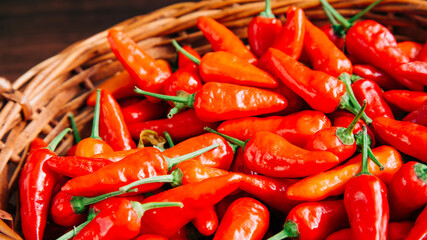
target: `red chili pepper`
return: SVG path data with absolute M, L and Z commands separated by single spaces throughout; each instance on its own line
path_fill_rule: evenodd
M 233 162 L 230 168 L 231 173 L 232 172 L 239 173 L 243 173 L 249 175 L 257 175 L 259 174 L 254 171 L 250 170 L 245 164 L 243 148 L 241 148 L 239 147 L 236 152 Z
M 289 199 L 305 201 L 319 201 L 331 196 L 337 196 L 343 194 L 348 181 L 356 175 L 360 170 L 361 153 L 357 156 L 352 158 L 344 164 L 327 171 L 313 175 L 299 181 L 288 188 L 286 193 Z M 369 162 L 370 172 L 379 177 L 386 185 L 389 185 L 394 174 L 399 170 L 403 163 L 400 153 L 396 149 L 385 145 L 372 149 L 373 154 L 384 167 L 384 170 L 380 171 L 379 167 L 374 162 Z
M 111 94 L 104 90 L 101 90 L 99 132 L 101 138 L 116 151 L 127 150 L 137 148 L 130 134 L 119 105 L 116 101 Z
M 241 198 L 233 202 L 228 208 L 217 230 L 213 239 L 215 240 L 228 239 L 236 239 L 259 240 L 263 238 L 269 226 L 269 212 L 266 206 L 254 199 L 246 197 L 247 198 Z
M 309 151 L 298 147 L 292 144 L 285 139 L 278 135 L 267 131 L 259 131 L 251 138 L 245 142 L 230 137 L 207 128 L 208 131 L 217 133 L 222 136 L 243 148 L 244 148 L 244 157 L 246 166 L 250 169 L 261 174 L 272 177 L 286 178 L 295 178 L 307 176 L 324 171 L 331 168 L 339 163 L 338 157 L 327 151 Z
M 414 157 L 424 162 L 427 162 L 427 149 L 424 144 L 427 142 L 427 127 L 413 123 L 409 122 L 405 122 L 383 117 L 375 118 L 372 125 L 377 136 L 379 137 L 395 148 L 404 153 Z
M 336 34 L 336 32 L 335 28 L 333 24 L 327 24 L 320 27 L 320 28 L 326 35 L 329 39 L 329 40 L 333 42 L 338 49 L 343 50 L 344 50 L 344 46 L 345 42 L 343 37 Z
M 387 198 L 387 187 L 380 179 L 369 172 L 367 146 L 367 132 L 366 127 L 364 127 L 363 136 L 364 147 L 362 153 L 362 161 L 361 172 L 347 182 L 344 194 L 344 202 L 354 239 L 387 239 L 387 233 L 389 218 L 389 206 Z
M 371 118 L 379 117 L 381 116 L 395 119 L 394 118 L 393 114 L 390 108 L 385 100 L 382 96 L 383 92 L 381 88 L 374 81 L 367 79 L 361 79 L 356 81 L 352 85 L 352 89 L 356 98 L 360 104 L 366 99 L 367 101 L 366 114 Z
M 84 175 L 92 173 L 97 170 L 103 167 L 112 163 L 110 160 L 101 158 L 93 158 L 72 156 L 64 157 L 60 157 L 56 156 L 51 158 L 46 161 L 47 166 L 52 170 L 62 175 L 73 178 L 75 177 Z
M 164 117 L 167 113 L 168 105 L 163 102 L 157 103 L 153 103 L 146 99 L 141 100 L 136 103 L 122 108 L 121 110 L 125 121 L 128 125 L 133 123 L 152 120 L 157 119 Z
M 271 90 L 281 95 L 287 99 L 288 104 L 286 108 L 283 110 L 272 114 L 283 116 L 287 115 L 301 111 L 306 108 L 306 102 L 299 96 L 283 83 L 279 81 L 279 84 L 277 88 Z
M 295 145 L 303 148 L 317 131 L 331 127 L 330 121 L 325 114 L 319 111 L 305 110 L 285 116 L 274 116 L 263 118 L 250 117 L 233 120 L 224 121 L 217 129 L 219 132 L 241 140 L 246 140 L 254 136 L 259 131 L 268 131 L 279 135 Z
M 400 65 L 395 69 L 396 75 L 402 78 L 406 78 L 414 82 L 417 82 L 418 84 L 427 85 L 427 62 L 419 61 L 414 61 L 412 62 L 404 63 Z M 423 91 L 423 87 L 418 90 Z
M 286 16 L 287 20 L 285 24 L 280 32 L 274 40 L 274 42 L 271 47 L 279 50 L 291 57 L 295 59 L 299 59 L 303 48 L 306 31 L 306 22 L 304 11 L 300 8 L 296 7 L 292 5 L 288 8 Z M 266 49 L 264 53 L 268 50 Z
M 144 122 L 134 123 L 129 125 L 129 129 L 133 138 L 136 139 L 140 139 L 140 133 L 144 130 L 152 130 L 163 136 L 164 132 L 168 132 L 173 139 L 177 141 L 182 141 L 188 138 L 196 136 L 202 134 L 204 131 L 204 127 L 208 126 L 211 127 L 216 127 L 218 123 L 210 122 L 206 122 L 199 119 L 194 110 L 190 109 L 183 112 L 179 112 L 171 119 L 163 119 L 155 120 Z
M 217 147 L 219 145 L 211 145 L 210 147 L 204 148 L 186 155 L 174 158 L 165 157 L 157 148 L 149 147 L 144 148 L 140 151 L 128 156 L 122 160 L 108 165 L 91 174 L 78 177 L 71 179 L 63 186 L 61 190 L 75 196 L 82 196 L 91 197 L 115 191 L 128 184 L 138 184 L 137 193 L 144 193 L 160 188 L 164 182 L 175 182 L 181 180 L 181 176 L 176 174 L 166 175 L 170 169 L 178 163 L 182 161 L 190 159 L 200 154 Z M 150 184 L 139 185 L 139 181 Z M 127 186 L 125 188 L 131 188 Z M 123 188 L 121 191 L 125 191 Z
M 280 240 L 288 237 L 292 238 L 296 238 L 300 240 L 315 239 L 324 239 L 330 234 L 349 225 L 348 223 L 347 214 L 342 200 L 336 200 L 334 201 L 312 202 L 303 203 L 293 208 L 287 217 L 283 230 L 274 236 L 269 238 L 268 240 Z
M 414 123 L 427 127 L 427 99 L 421 106 L 407 115 L 402 119 L 402 121 L 406 121 Z
M 95 218 L 92 220 L 81 230 L 77 234 L 73 239 L 75 240 L 84 239 L 132 239 L 139 235 L 141 224 L 141 218 L 149 210 L 168 207 L 170 211 L 176 208 L 175 207 L 179 208 L 183 207 L 182 203 L 176 202 L 163 203 L 153 202 L 142 204 L 132 201 L 126 201 L 119 205 L 113 206 L 110 208 L 105 209 L 97 214 Z
M 157 97 L 166 100 L 183 103 L 191 108 L 194 108 L 196 113 L 200 120 L 208 122 L 214 122 L 224 120 L 246 117 L 276 112 L 284 109 L 287 105 L 286 99 L 279 94 L 265 90 L 257 88 L 224 83 L 209 82 L 204 85 L 200 91 L 187 97 L 175 97 L 151 93 L 138 89 L 134 90 L 138 93 Z M 173 108 L 168 116 L 171 117 L 175 112 Z
M 61 226 L 70 227 L 83 223 L 87 219 L 87 214 L 83 212 L 79 214 L 75 213 L 70 202 L 73 196 L 66 193 L 61 191 L 55 195 L 52 199 L 50 209 L 50 215 L 55 223 Z
M 175 167 L 178 169 L 182 172 L 182 183 L 180 184 L 189 184 L 199 182 L 206 179 L 214 177 L 216 177 L 228 174 L 229 172 L 225 170 L 217 168 L 204 166 L 203 163 L 195 159 L 191 159 L 180 163 Z
M 191 65 L 189 64 L 180 68 L 172 74 L 170 78 L 165 82 L 164 87 L 164 92 L 166 95 L 177 96 L 178 91 L 184 91 L 189 94 L 192 94 L 196 92 L 201 89 L 203 84 L 198 72 L 197 67 L 196 69 Z
M 38 138 L 36 138 L 32 141 L 30 145 L 29 152 L 30 153 L 35 150 L 48 147 L 48 145 L 43 139 L 36 137 Z
M 422 44 L 412 41 L 405 41 L 397 43 L 398 46 L 411 61 L 413 61 L 416 59 L 420 52 L 423 46 Z
M 149 211 L 145 213 L 141 220 L 141 234 L 154 234 L 161 235 L 165 237 L 169 237 L 178 232 L 182 227 L 188 223 L 198 215 L 200 211 L 217 203 L 222 199 L 237 189 L 242 179 L 241 175 L 233 174 L 228 174 L 223 176 L 212 178 L 196 183 L 184 185 L 166 191 L 152 196 L 145 199 L 142 203 L 153 202 L 163 202 L 178 201 L 183 203 L 184 207 L 180 209 L 176 208 L 170 209 L 160 209 L 153 211 Z
M 404 220 L 409 218 L 414 211 L 421 208 L 427 204 L 427 165 L 413 161 L 410 161 L 402 166 L 400 170 L 395 173 L 388 189 L 389 190 L 389 194 L 390 216 L 392 220 Z
M 381 88 L 389 90 L 396 89 L 401 89 L 405 88 L 405 87 L 395 80 L 389 75 L 385 72 L 371 65 L 353 65 L 354 74 L 363 78 L 369 79 L 375 81 Z
M 133 79 L 138 87 L 145 90 L 162 94 L 164 81 L 171 76 L 170 70 L 166 69 L 153 58 L 142 50 L 133 40 L 124 33 L 114 29 L 110 29 L 108 33 L 108 39 L 112 51 Z M 158 99 L 153 98 L 149 98 L 149 101 L 158 102 Z
M 427 40 L 426 42 L 423 46 L 418 55 L 416 58 L 417 61 L 422 61 L 427 62 Z
M 247 30 L 248 36 L 248 40 L 250 47 L 251 51 L 258 57 L 262 56 L 262 55 L 273 43 L 276 37 L 282 29 L 282 24 L 280 20 L 276 18 L 271 9 L 270 0 L 265 0 L 265 10 L 251 20 L 248 25 Z
M 121 160 L 127 156 L 139 151 L 140 150 L 142 150 L 142 148 L 135 148 L 137 149 L 133 149 L 121 151 L 117 151 L 110 153 L 104 153 L 93 155 L 92 158 L 100 158 L 109 160 L 113 162 L 117 162 Z
M 411 112 L 415 110 L 420 107 L 423 103 L 423 102 L 427 101 L 427 93 L 425 92 L 420 92 L 405 90 L 392 90 L 383 93 L 383 96 L 386 101 L 391 104 L 406 112 Z
M 22 230 L 25 238 L 30 240 L 35 239 L 39 240 L 43 239 L 44 232 L 46 224 L 50 201 L 55 187 L 61 176 L 45 166 L 46 160 L 56 155 L 53 151 L 62 139 L 71 129 L 65 129 L 46 148 L 38 148 L 30 152 L 20 175 L 19 184 L 20 207 Z M 37 144 L 37 148 L 41 146 L 44 144 Z
M 406 239 L 415 240 L 421 240 L 426 239 L 427 235 L 427 228 L 426 230 L 427 222 L 427 207 L 425 207 L 423 211 L 421 213 L 417 218 L 414 226 L 409 233 Z
M 414 224 L 414 223 L 410 221 L 406 221 L 404 222 L 391 222 L 388 224 L 387 239 L 388 240 L 405 240 Z M 325 240 L 351 240 L 353 239 L 352 230 L 349 228 L 345 229 L 343 229 L 332 234 L 328 236 Z
M 168 240 L 168 239 L 162 236 L 149 234 L 145 234 L 147 235 L 141 235 L 133 239 L 134 240 Z
M 97 87 L 100 89 L 107 90 L 116 99 L 122 99 L 126 97 L 133 96 L 137 96 L 133 90 L 135 85 L 135 81 L 131 78 L 128 72 L 126 70 L 119 72 L 110 78 L 105 81 Z M 97 97 L 96 91 L 93 91 L 87 99 L 86 104 L 89 106 L 95 106 L 96 102 L 96 95 Z
M 251 63 L 256 62 L 256 58 L 236 35 L 222 24 L 209 17 L 199 17 L 197 20 L 197 26 L 203 33 L 206 38 L 210 43 L 214 51 L 224 51 L 229 52 Z
M 207 236 L 214 234 L 217 229 L 219 225 L 219 220 L 214 206 L 213 206 L 205 208 L 201 211 L 199 215 L 191 221 L 191 222 L 194 226 L 202 235 Z
M 178 53 L 178 68 L 182 68 L 186 66 L 188 64 L 192 66 L 194 70 L 195 69 L 198 69 L 198 65 L 195 63 L 190 59 L 186 57 L 183 53 L 179 52 Z M 198 52 L 189 46 L 183 46 L 183 49 L 189 53 L 196 58 L 200 60 L 201 58 L 201 57 Z
M 349 29 L 346 39 L 346 47 L 349 53 L 362 61 L 375 66 L 385 71 L 396 79 L 400 83 L 412 90 L 422 91 L 423 88 L 422 84 L 401 77 L 397 77 L 395 68 L 396 69 L 399 65 L 410 62 L 409 58 L 400 49 L 397 44 L 393 34 L 385 27 L 378 23 L 372 20 L 366 20 L 359 22 Z

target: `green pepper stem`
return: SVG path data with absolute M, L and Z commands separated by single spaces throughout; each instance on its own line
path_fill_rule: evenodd
M 283 228 L 283 230 L 275 235 L 267 239 L 268 240 L 280 240 L 286 238 L 297 238 L 300 236 L 297 223 L 291 220 L 287 220 L 284 225 Z
M 169 133 L 165 131 L 164 133 L 163 133 L 168 143 L 169 147 L 173 147 L 175 145 Z
M 368 155 L 371 160 L 378 166 L 381 171 L 385 170 L 384 169 L 384 167 L 381 162 L 378 161 L 378 160 L 373 153 L 371 147 L 369 146 L 367 147 L 368 151 Z
M 63 130 L 59 135 L 54 138 L 46 148 L 52 151 L 53 153 L 58 145 L 68 132 L 72 131 L 71 130 L 70 128 L 67 128 Z
M 78 143 L 81 141 L 81 138 L 79 133 L 77 127 L 74 116 L 72 113 L 69 113 L 68 116 L 70 123 L 71 126 L 73 131 L 75 142 Z
M 100 103 L 101 93 L 101 89 L 97 89 L 97 96 L 95 108 L 94 113 L 93 123 L 92 128 L 92 132 L 90 138 L 102 140 L 102 139 L 99 135 L 99 126 L 100 108 Z
M 181 47 L 176 41 L 177 40 L 172 40 L 172 43 L 173 45 L 177 50 L 178 51 L 185 55 L 185 56 L 198 65 L 200 65 L 201 60 L 200 60 Z
M 258 15 L 269 18 L 275 18 L 275 16 L 272 11 L 271 8 L 271 1 L 269 0 L 265 0 L 265 10 Z
M 223 137 L 229 141 L 243 148 L 245 147 L 246 142 L 240 140 L 224 134 L 214 130 L 208 127 L 205 127 L 204 129 L 209 132 L 214 133 Z
M 414 166 L 414 171 L 417 177 L 417 178 L 426 183 L 427 183 L 427 165 L 420 163 L 416 163 Z
M 367 135 L 367 130 L 366 126 L 362 126 L 363 130 L 363 139 L 362 158 L 362 164 L 361 171 L 357 176 L 364 174 L 366 174 L 370 175 L 368 164 L 368 152 Z
M 56 239 L 58 240 L 67 240 L 72 238 L 88 224 L 97 214 L 92 210 L 91 210 L 88 216 L 88 219 L 84 222 L 78 226 L 73 229 L 69 231 L 60 237 Z
M 374 7 L 379 4 L 382 0 L 377 0 L 362 11 L 357 14 L 348 20 L 349 23 L 352 24 L 361 17 L 369 11 Z
M 88 206 L 95 203 L 102 201 L 109 198 L 124 194 L 124 193 L 133 192 L 137 191 L 132 189 L 132 191 L 124 191 L 126 192 L 118 191 L 112 192 L 105 194 L 93 197 L 73 196 L 70 201 L 70 203 L 75 214 L 81 214 L 86 211 Z
M 132 206 L 140 219 L 146 211 L 153 209 L 167 207 L 178 207 L 182 208 L 184 206 L 183 203 L 179 202 L 151 202 L 142 204 L 138 202 L 134 201 L 132 201 Z
M 367 105 L 367 99 L 363 100 L 363 105 L 361 109 L 360 109 L 358 113 L 352 121 L 348 126 L 346 129 L 347 134 L 349 135 L 353 135 L 353 131 L 357 124 L 360 118 L 362 117 Z
M 326 8 L 339 22 L 340 22 L 342 26 L 347 29 L 351 27 L 351 23 L 346 19 L 338 12 L 325 0 L 320 0 L 320 1 L 325 9 Z
M 166 159 L 168 163 L 168 166 L 169 170 L 175 166 L 179 163 L 183 161 L 191 159 L 200 155 L 213 149 L 218 147 L 219 145 L 215 143 L 209 146 L 198 150 L 191 153 L 180 156 L 173 158 L 168 158 L 165 156 L 164 156 Z
M 331 25 L 339 25 L 339 24 L 332 14 L 331 13 L 329 9 L 324 5 L 322 4 L 324 6 L 322 6 L 326 15 L 331 23 L 333 24 Z
M 182 181 L 182 173 L 180 177 L 178 174 L 168 174 L 170 175 L 165 175 L 155 176 L 138 180 L 131 183 L 122 187 L 120 187 L 119 192 L 124 193 L 128 192 L 129 191 L 133 188 L 144 184 L 152 183 L 156 183 L 165 182 L 163 183 L 169 182 L 169 183 L 178 181 L 176 182 Z

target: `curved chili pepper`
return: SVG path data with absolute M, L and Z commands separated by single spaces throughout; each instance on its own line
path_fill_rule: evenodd
M 112 163 L 110 160 L 101 158 L 93 158 L 72 156 L 64 157 L 60 157 L 56 156 L 47 160 L 46 163 L 49 168 L 58 173 L 72 178 L 92 173 L 97 170 L 103 167 Z
M 203 33 L 206 38 L 210 43 L 214 51 L 224 51 L 229 52 L 245 60 L 250 63 L 256 62 L 256 58 L 236 35 L 222 24 L 209 17 L 199 17 L 197 20 L 197 26 Z
M 282 22 L 278 19 L 275 16 L 271 10 L 271 5 L 270 0 L 265 0 L 265 10 L 255 17 L 250 21 L 247 28 L 248 40 L 251 51 L 258 57 L 262 56 L 262 55 L 273 43 L 276 37 L 282 29 Z
M 45 148 L 38 148 L 30 151 L 25 164 L 20 175 L 19 184 L 20 207 L 22 230 L 25 238 L 30 240 L 35 239 L 39 240 L 43 239 L 44 232 L 47 220 L 49 206 L 54 189 L 61 176 L 45 166 L 46 160 L 55 156 L 54 150 L 62 139 L 71 129 L 67 128 L 62 132 Z M 43 145 L 38 143 L 33 145 L 39 147 Z
M 400 65 L 410 61 L 408 57 L 400 50 L 392 33 L 388 29 L 377 22 L 372 20 L 365 20 L 357 23 L 352 27 L 351 27 L 347 33 L 346 42 L 346 47 L 349 53 L 360 60 L 375 66 L 385 71 L 392 76 L 396 76 L 395 80 L 412 90 L 422 91 L 423 87 L 422 84 L 401 77 L 397 77 L 395 69 Z
M 135 81 L 134 81 L 126 70 L 114 74 L 115 75 L 105 81 L 96 88 L 107 90 L 116 100 L 131 96 L 137 96 L 133 90 L 135 85 Z M 87 97 L 86 104 L 89 106 L 95 106 L 96 102 L 96 97 L 97 95 L 95 90 Z
M 200 91 L 187 97 L 175 97 L 151 93 L 138 89 L 134 90 L 138 93 L 157 97 L 166 100 L 177 102 L 184 103 L 191 108 L 194 108 L 196 113 L 200 120 L 208 122 L 212 122 L 264 114 L 275 112 L 282 110 L 287 107 L 287 102 L 285 98 L 276 93 L 257 88 L 224 83 L 210 82 L 204 84 Z M 173 108 L 168 116 L 171 117 L 175 112 Z
M 216 127 L 218 123 L 203 121 L 199 119 L 194 110 L 190 109 L 185 111 L 177 113 L 172 119 L 163 119 L 155 120 L 144 122 L 134 123 L 129 125 L 129 129 L 133 138 L 139 140 L 140 134 L 143 130 L 151 130 L 156 132 L 160 135 L 164 135 L 164 132 L 168 132 L 172 138 L 178 141 L 182 141 L 188 138 L 196 136 L 202 134 L 204 131 L 204 127 Z
M 414 82 L 416 82 L 423 85 L 427 85 L 427 62 L 419 61 L 411 61 L 413 62 L 404 63 L 398 66 L 395 70 L 396 76 L 400 76 L 402 78 L 406 78 Z M 423 91 L 423 88 L 418 89 Z
M 217 129 L 219 132 L 241 140 L 246 140 L 254 136 L 259 131 L 268 131 L 279 135 L 295 145 L 303 148 L 317 131 L 331 127 L 330 121 L 325 114 L 319 111 L 305 110 L 285 116 L 274 116 L 263 118 L 251 117 L 225 121 L 219 125 Z
M 310 176 L 292 185 L 288 188 L 286 193 L 289 199 L 307 201 L 317 201 L 325 199 L 330 196 L 335 196 L 343 194 L 348 180 L 355 176 L 360 170 L 360 162 L 362 157 L 360 153 L 358 156 L 352 158 L 344 164 L 327 171 Z M 380 171 L 379 167 L 371 161 L 369 164 L 370 172 L 377 176 L 387 185 L 389 185 L 394 174 L 399 170 L 403 163 L 400 153 L 396 149 L 385 145 L 372 149 L 373 154 L 384 167 L 384 170 Z
M 191 221 L 191 222 L 200 233 L 205 236 L 209 236 L 215 233 L 219 225 L 219 220 L 214 206 L 210 206 L 212 207 L 208 207 L 201 211 L 199 215 Z
M 100 109 L 99 133 L 101 138 L 116 151 L 127 150 L 137 148 L 130 134 L 119 105 L 116 101 L 111 94 L 104 90 L 101 90 Z
M 345 208 L 342 200 L 336 200 L 334 201 L 310 202 L 300 204 L 291 210 L 287 217 L 282 231 L 272 237 L 268 238 L 268 240 L 279 240 L 287 237 L 296 238 L 300 240 L 317 239 L 324 239 L 330 234 L 349 225 Z
M 199 71 L 201 79 L 205 82 L 218 82 L 235 84 L 259 87 L 272 88 L 277 87 L 278 84 L 276 80 L 266 72 L 242 59 L 238 56 L 228 52 L 222 51 L 211 52 L 207 53 L 199 60 L 193 57 L 187 52 L 173 39 L 172 43 L 178 51 L 182 53 L 199 65 Z
M 424 162 L 427 162 L 427 149 L 424 144 L 427 142 L 427 127 L 413 123 L 409 122 L 405 122 L 383 117 L 375 118 L 372 125 L 377 136 L 378 136 L 392 146 L 406 154 L 414 157 Z
M 410 161 L 402 166 L 400 170 L 395 173 L 389 186 L 389 194 L 390 216 L 392 220 L 403 220 L 409 218 L 414 211 L 421 208 L 427 204 L 427 165 L 418 162 Z
M 167 113 L 168 106 L 165 102 L 155 103 L 150 102 L 147 98 L 142 100 L 136 103 L 122 108 L 121 110 L 125 121 L 128 125 L 133 123 L 152 120 L 157 119 L 164 117 Z
M 246 198 L 241 198 L 233 202 L 228 208 L 217 230 L 213 239 L 215 240 L 228 239 L 236 239 L 259 240 L 263 238 L 269 226 L 269 212 L 266 206 L 252 198 L 244 197 Z
M 395 119 L 394 118 L 393 114 L 390 108 L 385 100 L 382 96 L 383 92 L 381 88 L 373 81 L 368 79 L 361 79 L 354 82 L 351 86 L 353 91 L 356 98 L 360 104 L 366 99 L 367 101 L 366 114 L 371 118 L 373 118 L 381 116 Z
M 242 179 L 241 175 L 235 174 L 228 174 L 226 175 L 207 179 L 197 183 L 183 185 L 152 196 L 145 199 L 142 203 L 153 202 L 163 202 L 178 201 L 183 203 L 184 207 L 180 209 L 175 208 L 171 209 L 159 209 L 155 211 L 149 211 L 145 213 L 141 220 L 141 234 L 157 234 L 165 237 L 169 237 L 178 232 L 182 227 L 193 219 L 199 214 L 201 210 L 214 205 L 220 201 L 225 197 L 237 189 Z
M 413 61 L 416 59 L 420 52 L 423 47 L 423 45 L 419 43 L 412 41 L 405 41 L 397 43 L 398 46 L 408 58 L 412 61 Z
M 163 93 L 163 85 L 165 80 L 170 77 L 171 73 L 170 71 L 160 66 L 151 56 L 146 53 L 129 37 L 124 33 L 115 29 L 110 29 L 108 33 L 108 40 L 112 51 L 133 79 L 138 87 L 145 90 L 158 93 Z M 149 98 L 150 101 L 157 102 L 160 100 L 153 98 Z
M 61 191 L 55 195 L 52 199 L 50 210 L 50 214 L 53 221 L 57 224 L 61 226 L 70 227 L 83 223 L 87 217 L 87 213 L 78 214 L 74 213 L 73 209 L 70 208 L 70 201 L 73 196 L 66 193 Z M 71 213 L 73 214 L 66 214 Z
M 406 121 L 418 124 L 427 127 L 427 99 L 421 106 L 407 115 L 402 119 L 402 121 Z
M 166 175 L 171 168 L 181 161 L 187 160 L 217 147 L 219 145 L 213 145 L 180 157 L 172 158 L 165 157 L 157 148 L 149 147 L 144 148 L 140 151 L 128 156 L 122 160 L 108 165 L 91 174 L 77 177 L 70 180 L 60 189 L 74 196 L 80 196 L 91 197 L 115 191 L 124 186 L 131 183 L 135 184 L 137 180 L 148 181 L 152 183 L 143 185 L 137 187 L 137 192 L 141 193 L 148 192 L 161 187 L 164 182 L 175 182 L 181 180 L 181 176 L 176 174 Z M 158 178 L 152 178 L 156 176 Z
M 204 166 L 203 163 L 195 159 L 191 159 L 180 163 L 176 166 L 176 169 L 179 169 L 182 173 L 182 183 L 180 184 L 189 184 L 199 182 L 206 179 L 214 177 L 216 177 L 228 174 L 229 172 L 225 170 L 217 168 Z
M 353 73 L 358 76 L 375 81 L 381 88 L 389 90 L 396 89 L 401 89 L 405 88 L 405 87 L 395 80 L 389 75 L 385 72 L 371 65 L 362 65 L 358 64 L 360 65 L 354 65 L 353 68 Z
M 305 13 L 302 9 L 292 5 L 288 9 L 286 14 L 287 20 L 285 24 L 280 32 L 275 39 L 271 47 L 279 50 L 291 57 L 295 59 L 299 59 L 303 48 L 306 31 Z M 266 49 L 264 52 L 268 51 Z
M 411 112 L 415 110 L 420 107 L 423 103 L 423 102 L 427 101 L 427 93 L 425 92 L 421 92 L 405 90 L 392 90 L 383 93 L 383 96 L 386 101 L 391 104 L 406 112 Z
M 186 67 L 187 64 L 191 65 L 193 69 L 198 69 L 198 64 L 195 63 L 181 52 L 178 52 L 178 68 L 181 68 Z M 183 49 L 191 55 L 196 58 L 200 60 L 201 58 L 201 57 L 198 52 L 189 46 L 183 46 Z
M 354 239 L 386 239 L 389 219 L 389 206 L 387 198 L 387 187 L 380 179 L 369 172 L 367 146 L 367 132 L 366 127 L 364 127 L 363 136 L 364 147 L 362 153 L 362 161 L 361 172 L 347 182 L 344 194 L 344 202 Z
M 84 239 L 131 239 L 139 235 L 141 224 L 141 217 L 150 210 L 154 209 L 167 207 L 171 209 L 179 208 L 183 207 L 182 203 L 176 202 L 161 203 L 157 202 L 152 202 L 143 204 L 133 201 L 126 201 L 119 205 L 113 206 L 110 208 L 105 209 L 98 213 L 95 218 L 88 223 L 73 239 L 75 240 Z
M 406 239 L 415 240 L 421 240 L 426 238 L 427 236 L 427 231 L 426 227 L 427 223 L 427 205 L 417 218 L 414 226 L 409 233 Z
M 387 239 L 388 240 L 405 240 L 414 224 L 413 222 L 409 221 L 405 221 L 403 222 L 391 222 L 388 224 Z M 328 236 L 325 240 L 351 240 L 353 239 L 352 230 L 349 228 L 345 229 L 343 229 L 332 234 Z
M 285 139 L 278 135 L 267 131 L 259 131 L 251 138 L 245 142 L 233 138 L 217 132 L 211 129 L 206 128 L 209 132 L 214 132 L 222 136 L 243 148 L 244 148 L 244 157 L 246 166 L 252 170 L 267 176 L 283 178 L 297 178 L 311 175 L 331 168 L 339 163 L 339 158 L 332 153 L 327 151 L 309 151 L 298 147 L 292 144 Z

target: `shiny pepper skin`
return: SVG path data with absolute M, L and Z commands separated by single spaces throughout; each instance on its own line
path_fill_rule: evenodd
M 257 57 L 261 57 L 264 52 L 268 50 L 268 48 L 272 45 L 275 38 L 279 33 L 282 29 L 282 24 L 280 20 L 273 17 L 257 16 L 250 21 L 248 25 L 248 40 L 251 50 Z
M 389 106 L 383 97 L 382 98 L 383 93 L 382 89 L 375 82 L 368 79 L 360 79 L 353 83 L 351 87 L 352 87 L 353 91 L 358 102 L 361 104 L 365 98 L 367 101 L 366 114 L 371 118 L 379 117 L 381 116 L 395 119 L 394 118 L 393 114 Z
M 406 112 L 411 112 L 415 110 L 420 107 L 423 103 L 423 102 L 427 101 L 427 93 L 425 92 L 421 92 L 406 90 L 391 90 L 383 93 L 384 98 L 389 104 L 393 105 Z

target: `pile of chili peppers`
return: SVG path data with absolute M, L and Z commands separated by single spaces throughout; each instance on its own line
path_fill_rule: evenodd
M 201 56 L 189 45 L 181 46 L 172 40 L 179 54 L 174 73 L 168 62 L 151 57 L 123 32 L 113 29 L 108 32 L 108 41 L 112 51 L 125 69 L 102 84 L 87 100 L 88 106 L 95 106 L 92 134 L 82 140 L 71 116 L 76 143 L 65 156 L 57 156 L 54 152 L 56 146 L 71 129 L 66 129 L 48 145 L 40 139 L 34 140 L 20 178 L 20 193 L 22 230 L 26 239 L 136 239 L 140 240 L 181 239 L 360 239 L 427 239 L 427 93 L 423 91 L 427 83 L 427 44 L 408 41 L 398 43 L 392 33 L 384 26 L 372 20 L 358 20 L 363 14 L 380 2 L 376 2 L 349 20 L 343 17 L 324 0 L 322 4 L 332 24 L 318 28 L 306 18 L 303 10 L 294 6 L 288 8 L 285 24 L 275 17 L 267 0 L 264 12 L 252 19 L 247 28 L 249 48 L 225 26 L 208 17 L 200 17 L 196 24 L 214 50 Z

